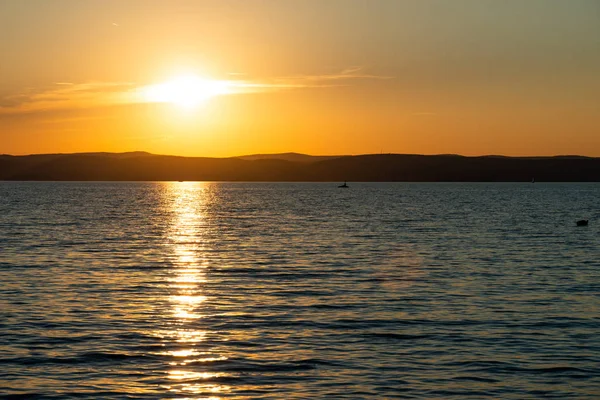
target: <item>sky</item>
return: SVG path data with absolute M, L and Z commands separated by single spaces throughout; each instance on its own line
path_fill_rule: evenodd
M 221 157 L 260 153 L 297 152 L 316 155 L 394 153 L 533 156 L 575 154 L 600 157 L 600 2 L 593 0 L 357 0 L 0 0 L 0 154 L 146 151 L 158 154 Z

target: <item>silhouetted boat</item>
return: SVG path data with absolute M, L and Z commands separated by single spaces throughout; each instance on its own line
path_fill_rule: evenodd
M 576 225 L 579 226 L 587 226 L 588 224 L 588 220 L 580 220 L 576 222 Z
M 535 183 L 535 179 L 533 178 L 532 177 L 531 183 Z
M 343 185 L 338 186 L 338 188 L 349 188 L 349 187 L 346 182 L 346 180 Z

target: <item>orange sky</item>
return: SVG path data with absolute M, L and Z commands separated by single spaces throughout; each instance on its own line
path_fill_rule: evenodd
M 600 156 L 600 7 L 596 0 L 451 0 L 297 0 L 232 1 L 76 0 L 3 0 L 0 4 L 0 136 L 0 153 L 15 154 L 97 151 L 135 151 L 193 156 L 222 156 L 293 151 L 311 154 L 417 153 L 536 155 L 575 154 Z M 210 92 L 216 83 L 228 85 L 222 94 Z M 148 95 L 158 86 L 160 95 Z

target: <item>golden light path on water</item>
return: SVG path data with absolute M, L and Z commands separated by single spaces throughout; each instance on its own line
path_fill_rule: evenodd
M 203 289 L 207 279 L 206 271 L 208 264 L 205 252 L 206 241 L 203 236 L 207 228 L 206 214 L 205 209 L 209 200 L 210 184 L 197 182 L 166 182 L 166 194 L 173 217 L 168 238 L 173 257 L 172 264 L 175 269 L 173 277 L 169 279 L 170 296 L 168 300 L 174 321 L 172 329 L 163 335 L 175 341 L 177 350 L 168 351 L 162 354 L 172 357 L 168 378 L 174 383 L 164 386 L 168 391 L 182 395 L 182 398 L 209 399 L 213 400 L 220 399 L 218 395 L 231 391 L 228 386 L 213 383 L 209 380 L 223 375 L 203 370 L 203 364 L 215 361 L 225 360 L 226 358 L 207 351 L 206 340 L 207 332 L 200 323 L 203 317 L 203 304 L 207 299 Z

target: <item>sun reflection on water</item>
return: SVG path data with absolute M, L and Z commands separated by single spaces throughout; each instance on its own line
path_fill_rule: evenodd
M 209 265 L 206 255 L 206 235 L 207 223 L 205 210 L 209 197 L 210 184 L 194 182 L 167 183 L 167 197 L 170 203 L 170 210 L 173 216 L 172 223 L 167 239 L 167 243 L 172 254 L 173 274 L 168 280 L 171 293 L 168 298 L 170 308 L 172 328 L 159 335 L 167 340 L 166 344 L 175 348 L 158 354 L 171 357 L 169 364 L 174 368 L 168 371 L 167 378 L 174 383 L 162 387 L 173 393 L 201 395 L 211 395 L 203 398 L 220 399 L 214 395 L 229 392 L 229 387 L 210 382 L 224 374 L 206 370 L 206 363 L 225 360 L 227 358 L 206 350 L 206 346 L 202 346 L 202 350 L 197 347 L 205 343 L 208 331 L 199 323 L 205 315 L 203 307 L 208 298 L 204 291 L 204 286 L 207 281 L 206 271 Z

